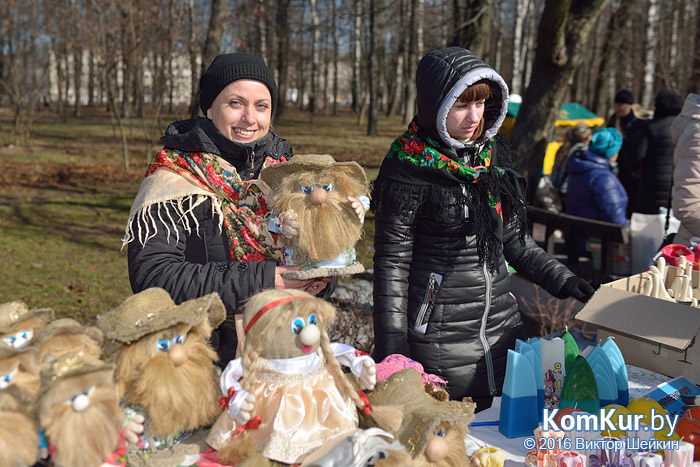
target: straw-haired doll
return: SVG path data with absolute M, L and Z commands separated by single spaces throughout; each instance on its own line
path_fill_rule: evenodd
M 219 459 L 225 463 L 238 460 L 255 451 L 272 460 L 289 464 L 298 463 L 311 452 L 329 440 L 350 433 L 358 428 L 357 408 L 368 408 L 368 403 L 345 376 L 339 364 L 349 366 L 362 389 L 371 390 L 376 382 L 376 368 L 372 358 L 345 344 L 330 343 L 325 327 L 335 319 L 335 309 L 331 304 L 302 291 L 289 289 L 274 289 L 255 294 L 248 302 L 244 312 L 245 340 L 242 358 L 231 361 L 222 373 L 220 383 L 227 409 L 212 430 L 208 442 L 219 450 Z

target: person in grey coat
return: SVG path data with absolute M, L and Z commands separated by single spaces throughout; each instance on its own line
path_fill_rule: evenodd
M 479 410 L 489 407 L 493 396 L 501 394 L 508 349 L 512 349 L 523 328 L 516 300 L 510 292 L 510 278 L 506 261 L 518 271 L 559 298 L 573 297 L 586 302 L 594 292 L 593 288 L 536 245 L 527 230 L 523 178 L 511 168 L 514 155 L 506 140 L 497 132 L 507 113 L 508 89 L 502 77 L 471 52 L 457 46 L 430 52 L 421 59 L 417 69 L 417 113 L 406 132 L 393 142 L 383 162 L 373 188 L 372 205 L 375 212 L 374 311 L 375 359 L 380 360 L 390 354 L 402 354 L 421 363 L 426 371 L 447 380 L 447 389 L 452 399 L 473 398 Z

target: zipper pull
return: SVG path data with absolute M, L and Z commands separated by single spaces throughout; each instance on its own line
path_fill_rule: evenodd
M 251 167 L 250 165 L 251 170 L 254 169 L 254 162 L 255 152 L 253 151 L 251 151 L 250 161 L 251 163 Z
M 429 291 L 429 299 L 428 297 L 429 302 L 433 302 L 434 300 L 434 296 L 435 280 L 436 282 L 435 276 L 431 274 L 430 278 Z

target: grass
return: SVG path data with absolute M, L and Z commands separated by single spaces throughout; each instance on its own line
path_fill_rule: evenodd
M 56 114 L 46 112 L 38 113 L 32 131 L 31 146 L 25 148 L 11 147 L 12 114 L 0 108 L 0 210 L 0 303 L 20 299 L 32 308 L 51 307 L 61 316 L 72 317 L 86 323 L 94 322 L 95 315 L 115 307 L 131 294 L 128 278 L 126 255 L 120 253 L 121 239 L 130 207 L 150 156 L 146 154 L 146 138 L 139 120 L 127 121 L 131 171 L 123 170 L 119 132 L 103 109 L 85 109 L 83 118 L 58 118 Z M 376 177 L 379 165 L 390 143 L 404 128 L 398 118 L 380 119 L 378 136 L 366 137 L 366 126 L 357 126 L 357 116 L 346 110 L 335 116 L 315 116 L 289 109 L 283 121 L 275 122 L 275 131 L 290 141 L 296 153 L 330 153 L 338 160 L 355 160 L 365 167 L 370 180 Z M 357 248 L 358 258 L 368 268 L 372 267 L 373 216 L 369 213 L 365 226 L 365 234 Z M 161 117 L 164 129 L 168 122 L 182 118 L 182 114 Z M 154 150 L 159 148 L 158 133 L 151 141 Z

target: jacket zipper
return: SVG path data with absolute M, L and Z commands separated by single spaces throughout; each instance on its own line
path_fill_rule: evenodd
M 485 281 L 485 305 L 484 312 L 482 316 L 481 324 L 479 332 L 479 338 L 483 347 L 487 370 L 488 382 L 490 395 L 495 396 L 497 393 L 495 381 L 492 357 L 490 350 L 490 346 L 487 341 L 485 332 L 488 315 L 490 311 L 491 301 L 491 290 L 492 288 L 491 277 L 488 271 L 488 267 L 486 263 L 483 264 L 483 273 Z
M 421 333 L 425 333 L 427 327 L 427 323 L 424 325 L 423 321 L 428 310 L 430 306 L 434 301 L 434 293 L 436 281 L 436 277 L 434 273 L 431 273 L 430 275 L 428 287 L 426 291 L 420 308 L 417 317 L 414 327 L 414 330 Z
M 250 169 L 253 170 L 254 168 L 254 162 L 255 154 L 254 150 L 251 151 L 250 160 Z

